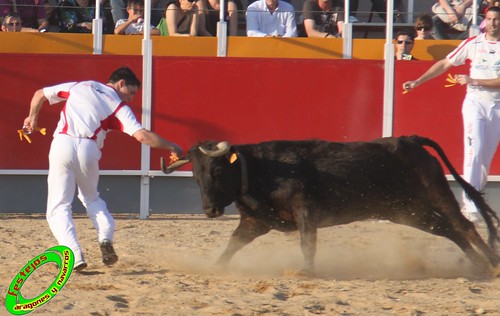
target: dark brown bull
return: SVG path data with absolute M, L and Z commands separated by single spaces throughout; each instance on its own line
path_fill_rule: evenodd
M 240 223 L 232 235 L 227 248 L 218 260 L 218 264 L 226 264 L 236 252 L 256 238 L 273 229 L 281 231 L 300 230 L 301 245 L 305 260 L 304 272 L 313 273 L 318 228 L 371 219 L 379 219 L 410 226 L 435 235 L 446 237 L 459 246 L 473 263 L 482 268 L 493 267 L 495 276 L 500 272 L 500 258 L 494 248 L 500 240 L 498 233 L 499 218 L 486 203 L 480 193 L 459 176 L 438 144 L 427 138 L 413 136 L 396 138 L 383 138 L 368 142 L 335 143 L 317 140 L 301 141 L 274 141 L 257 144 L 231 146 L 224 142 L 218 143 L 210 142 L 192 147 L 184 158 L 167 167 L 162 163 L 163 172 L 168 173 L 191 161 L 194 178 L 200 187 L 204 212 L 211 218 L 224 215 L 224 208 L 234 201 L 241 215 Z M 487 225 L 489 237 L 487 245 L 476 230 L 473 224 L 462 215 L 459 205 L 451 190 L 439 161 L 426 150 L 424 146 L 433 147 L 455 179 L 478 208 Z

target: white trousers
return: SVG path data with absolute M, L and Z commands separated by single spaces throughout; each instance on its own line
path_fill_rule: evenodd
M 114 219 L 108 210 L 105 202 L 100 198 L 97 190 L 99 177 L 99 161 L 101 157 L 101 152 L 94 140 L 75 138 L 66 135 L 60 134 L 55 136 L 51 144 L 49 155 L 48 191 L 47 210 L 47 219 L 50 229 L 60 245 L 65 245 L 72 249 L 75 255 L 75 263 L 83 259 L 82 251 L 78 242 L 72 214 L 72 202 L 74 198 L 76 188 L 78 188 L 78 197 L 86 209 L 87 214 L 97 231 L 99 243 L 106 239 L 112 241 L 115 227 Z
M 500 102 L 496 102 L 478 97 L 468 93 L 463 103 L 462 111 L 464 130 L 464 161 L 463 163 L 464 179 L 470 183 L 477 190 L 482 191 L 486 185 L 490 166 L 500 140 Z M 463 193 L 463 200 L 465 208 L 469 212 L 473 212 L 477 210 L 473 203 Z

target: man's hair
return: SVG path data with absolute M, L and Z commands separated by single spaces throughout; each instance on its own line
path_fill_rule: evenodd
M 399 36 L 403 35 L 407 36 L 413 41 L 415 38 L 415 32 L 414 34 L 413 30 L 408 29 L 406 30 L 402 30 L 398 31 L 395 38 L 397 39 Z
M 3 19 L 2 24 L 5 26 L 7 26 L 7 20 L 9 20 L 13 18 L 18 20 L 21 21 L 21 18 L 19 14 L 12 12 L 4 16 Z
M 144 7 L 144 0 L 128 0 L 127 3 L 127 8 L 131 8 L 135 5 L 140 5 L 138 6 Z
M 433 27 L 433 21 L 431 16 L 427 14 L 423 14 L 423 15 L 418 16 L 415 22 L 415 29 L 419 30 L 419 29 L 423 28 L 427 28 L 432 29 Z
M 496 6 L 492 6 L 488 8 L 486 12 L 490 12 L 489 11 L 493 12 L 500 13 L 500 7 Z
M 140 87 L 141 83 L 134 73 L 131 69 L 125 66 L 114 71 L 111 75 L 108 81 L 110 83 L 115 83 L 119 81 L 120 80 L 124 80 L 126 85 L 128 85 Z

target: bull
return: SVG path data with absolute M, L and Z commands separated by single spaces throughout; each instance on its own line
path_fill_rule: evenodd
M 233 233 L 225 250 L 216 262 L 222 265 L 227 264 L 235 253 L 258 237 L 273 229 L 284 232 L 299 230 L 301 247 L 304 258 L 304 273 L 313 274 L 318 228 L 345 224 L 363 220 L 387 220 L 394 223 L 410 226 L 435 235 L 448 238 L 462 250 L 475 266 L 500 276 L 500 257 L 497 252 L 499 217 L 487 204 L 481 194 L 459 175 L 439 145 L 431 139 L 418 136 L 380 138 L 369 142 L 330 142 L 319 140 L 287 141 L 271 141 L 258 144 L 230 145 L 226 142 L 207 142 L 192 147 L 183 158 L 167 166 L 161 159 L 163 173 L 169 173 L 191 161 L 193 174 L 201 192 L 203 212 L 209 217 L 223 216 L 225 207 L 234 202 L 241 216 L 239 224 Z M 429 153 L 425 147 L 432 148 L 467 195 L 476 205 L 488 228 L 488 244 L 483 240 L 472 223 L 462 215 L 459 204 L 451 190 L 439 160 Z

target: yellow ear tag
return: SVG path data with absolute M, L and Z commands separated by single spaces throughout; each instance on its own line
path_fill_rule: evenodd
M 238 159 L 237 154 L 233 153 L 230 157 L 230 161 L 231 165 L 233 163 Z

